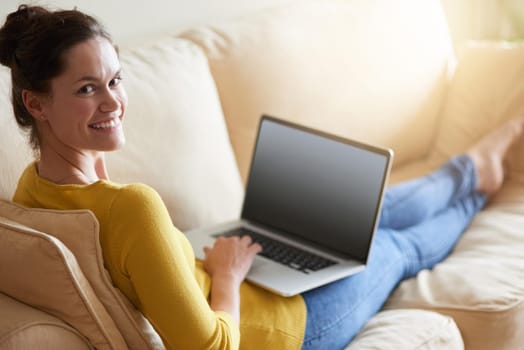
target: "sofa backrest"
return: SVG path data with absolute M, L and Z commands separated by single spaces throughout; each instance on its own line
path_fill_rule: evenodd
M 391 147 L 396 150 L 396 165 L 425 155 L 431 145 L 447 83 L 449 63 L 453 61 L 452 45 L 443 11 L 438 0 L 320 0 L 306 0 L 225 23 L 198 28 L 187 32 L 181 36 L 197 43 L 206 51 L 219 93 L 230 136 L 242 177 L 246 178 L 260 115 L 267 114 L 301 123 L 344 136 Z
M 238 217 L 242 200 L 242 185 L 237 166 L 244 180 L 247 174 L 257 126 L 261 114 L 265 113 L 366 142 L 392 147 L 396 151 L 395 165 L 426 155 L 430 147 L 446 86 L 448 64 L 453 58 L 452 46 L 439 0 L 305 0 L 249 15 L 243 18 L 214 26 L 202 27 L 175 37 L 165 37 L 149 44 L 121 50 L 124 78 L 130 101 L 124 126 L 128 141 L 123 150 L 108 155 L 111 178 L 119 182 L 146 182 L 160 193 L 176 225 L 183 230 L 203 226 Z M 15 124 L 10 103 L 10 84 L 8 70 L 1 66 L 0 74 L 0 198 L 11 199 L 19 175 L 32 158 L 26 139 Z

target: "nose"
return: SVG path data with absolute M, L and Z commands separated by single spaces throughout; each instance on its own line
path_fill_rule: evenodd
M 121 108 L 121 104 L 120 97 L 118 92 L 110 89 L 105 89 L 103 96 L 103 98 L 100 104 L 100 111 L 106 113 L 108 113 L 116 111 L 120 109 Z

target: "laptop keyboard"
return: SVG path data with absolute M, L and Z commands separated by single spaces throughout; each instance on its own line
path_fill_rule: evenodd
M 252 240 L 262 246 L 262 252 L 258 254 L 267 258 L 302 272 L 307 273 L 319 270 L 335 264 L 337 262 L 325 258 L 315 254 L 273 239 L 244 228 L 240 228 L 227 233 L 215 235 L 215 237 L 222 236 L 228 237 L 235 236 L 241 237 L 246 235 L 250 236 Z

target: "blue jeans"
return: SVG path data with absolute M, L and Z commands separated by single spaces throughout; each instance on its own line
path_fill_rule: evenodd
M 469 157 L 462 155 L 452 159 L 436 171 L 426 176 L 391 187 L 385 194 L 381 216 L 366 269 L 362 272 L 307 292 L 303 294 L 307 309 L 307 322 L 302 349 L 343 349 L 374 314 L 379 311 L 390 294 L 400 281 L 415 276 L 421 269 L 430 269 L 448 255 L 477 212 L 483 208 L 487 200 L 486 196 L 475 191 L 477 179 L 473 163 Z

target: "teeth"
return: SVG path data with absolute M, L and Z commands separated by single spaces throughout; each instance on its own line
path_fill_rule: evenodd
M 119 125 L 120 123 L 120 119 L 116 118 L 118 119 L 113 119 L 109 121 L 95 124 L 94 124 L 90 126 L 96 129 L 101 129 L 112 128 Z

